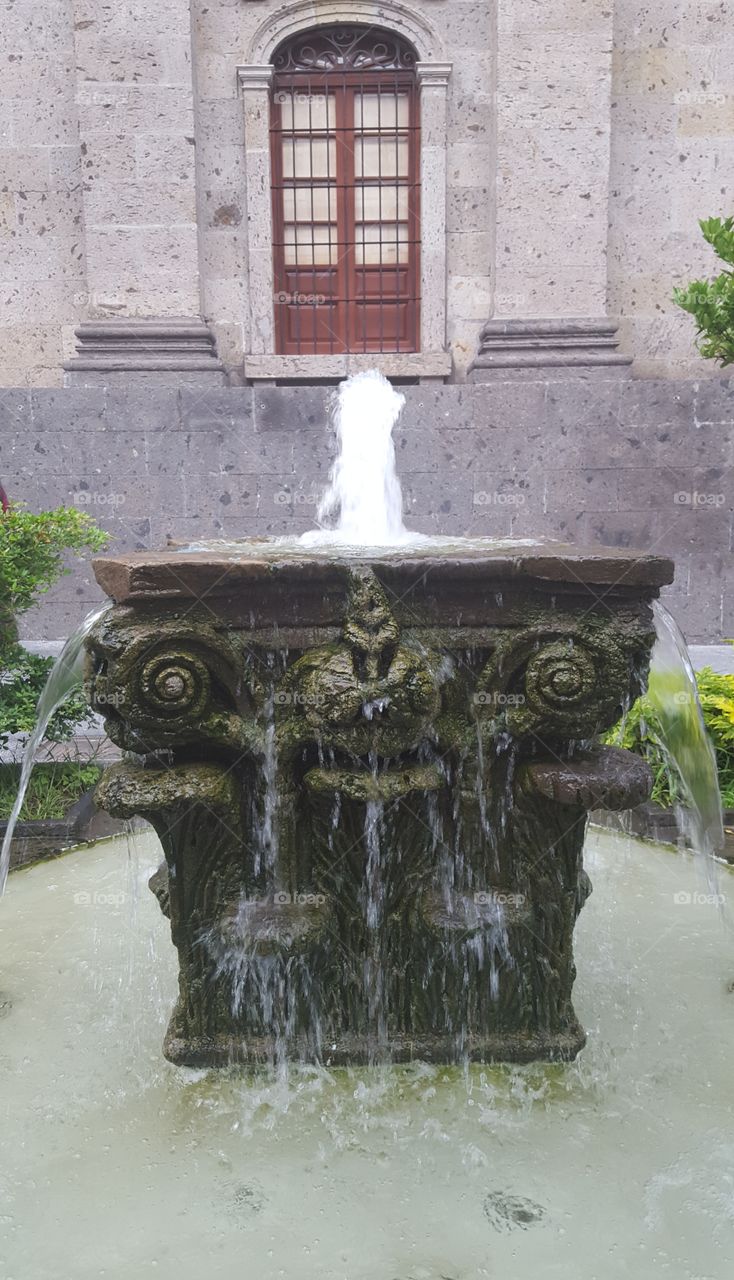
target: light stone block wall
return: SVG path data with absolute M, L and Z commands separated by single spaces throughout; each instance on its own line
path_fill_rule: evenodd
M 191 63 L 191 30 L 188 0 L 130 0 L 113 6 L 106 0 L 73 0 L 76 65 L 76 97 L 82 165 L 89 318 L 197 316 L 200 311 L 195 168 L 195 127 Z
M 0 386 L 61 385 L 62 361 L 71 344 L 74 324 L 84 316 L 86 303 L 85 249 L 82 209 L 80 153 L 75 96 L 75 60 L 72 0 L 0 0 Z
M 498 0 L 497 59 L 497 266 L 495 314 L 501 317 L 602 317 L 606 315 L 607 272 L 606 263 L 612 37 L 612 4 L 607 0 L 546 0 L 541 4 Z
M 734 9 L 728 0 L 615 0 L 614 61 L 612 113 L 612 174 L 610 198 L 610 312 L 622 317 L 623 346 L 634 354 L 636 373 L 658 376 L 683 375 L 709 377 L 717 368 L 696 355 L 694 321 L 671 302 L 672 286 L 715 275 L 721 266 L 699 232 L 698 219 L 734 214 Z
M 250 348 L 244 106 L 236 68 L 261 59 L 268 22 L 307 26 L 319 12 L 426 32 L 421 58 L 452 65 L 447 99 L 447 336 L 459 380 L 475 352 L 480 327 L 489 318 L 621 317 L 622 344 L 641 374 L 714 376 L 718 370 L 695 355 L 692 320 L 671 304 L 672 286 L 717 268 L 698 231 L 697 218 L 732 212 L 730 175 L 734 170 L 734 25 L 725 0 L 280 0 L 0 0 L 0 386 L 59 385 L 78 322 L 97 318 L 201 316 L 214 328 L 221 356 L 236 377 Z
M 338 4 L 338 20 L 357 21 L 401 29 L 400 14 L 409 14 L 434 33 L 433 46 L 417 49 L 421 59 L 454 64 L 449 84 L 447 132 L 447 256 L 448 338 L 458 370 L 466 369 L 474 353 L 479 329 L 489 314 L 494 251 L 492 210 L 494 195 L 494 0 L 423 0 L 413 3 Z M 246 201 L 244 163 L 244 101 L 238 94 L 236 66 L 262 62 L 263 28 L 291 9 L 305 30 L 326 6 L 317 3 L 286 4 L 273 0 L 192 0 L 197 106 L 197 159 L 199 179 L 199 217 L 204 318 L 214 326 L 221 355 L 227 364 L 241 363 L 242 352 L 252 349 L 247 321 L 247 286 Z

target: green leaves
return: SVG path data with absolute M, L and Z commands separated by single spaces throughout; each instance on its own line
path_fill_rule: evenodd
M 73 803 L 98 782 L 103 771 L 93 763 L 68 762 L 37 765 L 34 769 L 20 818 L 33 821 L 63 818 Z M 8 819 L 17 793 L 21 766 L 4 766 L 0 771 L 0 819 Z
M 712 281 L 694 281 L 685 288 L 676 288 L 672 296 L 677 305 L 691 314 L 696 322 L 699 351 L 704 358 L 718 360 L 724 367 L 734 362 L 734 272 L 726 269 Z M 701 221 L 699 225 L 706 240 L 725 264 L 734 265 L 734 216 L 725 219 L 713 218 Z
M 712 247 L 720 258 L 731 265 L 734 265 L 734 216 L 726 219 L 713 218 L 701 220 L 699 224 L 705 239 Z
M 4 745 L 10 735 L 31 732 L 36 722 L 36 706 L 54 659 L 28 653 L 21 645 L 15 644 L 3 651 L 0 675 L 0 746 Z M 67 741 L 89 714 L 88 704 L 80 691 L 67 699 L 52 717 L 45 735 L 46 740 L 56 742 Z
M 88 515 L 73 508 L 61 507 L 55 510 L 35 514 L 13 504 L 8 511 L 0 516 L 0 644 L 2 644 L 3 616 L 22 613 L 34 604 L 38 595 L 48 590 L 59 577 L 68 572 L 63 559 L 63 552 L 99 551 L 106 545 L 107 536 Z

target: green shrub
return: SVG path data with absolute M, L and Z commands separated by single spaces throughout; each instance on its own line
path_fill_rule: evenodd
M 35 722 L 36 706 L 54 660 L 27 653 L 17 641 L 16 615 L 26 611 L 68 570 L 63 561 L 64 552 L 100 551 L 107 543 L 107 536 L 87 514 L 65 507 L 33 514 L 20 505 L 11 504 L 8 510 L 0 514 L 0 746 L 4 746 L 10 734 L 30 732 Z M 79 694 L 71 697 L 52 718 L 46 736 L 50 741 L 65 741 L 89 712 L 84 698 Z
M 73 508 L 62 507 L 51 511 L 31 513 L 21 505 L 12 504 L 7 512 L 0 514 L 0 653 L 6 645 L 12 645 L 16 638 L 14 618 L 29 609 L 37 600 L 38 596 L 49 589 L 58 578 L 69 571 L 64 564 L 63 553 L 102 550 L 107 542 L 107 536 L 88 515 Z
M 700 226 L 704 236 L 726 267 L 713 281 L 695 281 L 686 287 L 674 289 L 674 301 L 692 315 L 696 321 L 699 350 L 704 358 L 718 360 L 724 367 L 734 362 L 734 270 L 734 217 L 724 219 L 714 218 L 701 221 Z
M 5 746 L 10 735 L 29 733 L 35 725 L 37 703 L 55 659 L 28 653 L 19 643 L 6 648 L 2 656 L 2 670 L 0 674 L 0 747 Z M 78 726 L 89 714 L 89 706 L 80 691 L 70 696 L 51 718 L 44 739 L 54 742 L 67 741 Z

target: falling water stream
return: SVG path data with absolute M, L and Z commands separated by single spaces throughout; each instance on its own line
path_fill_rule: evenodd
M 37 704 L 37 719 L 24 750 L 18 791 L 8 823 L 0 853 L 0 895 L 4 892 L 9 868 L 11 847 L 14 832 L 24 801 L 33 768 L 48 725 L 55 712 L 81 683 L 84 659 L 84 641 L 98 621 L 112 606 L 108 603 L 89 614 L 68 639 L 50 671 L 48 679 Z
M 652 656 L 647 696 L 655 711 L 660 745 L 681 788 L 684 802 L 677 807 L 678 826 L 697 858 L 711 893 L 718 898 L 715 858 L 724 846 L 724 830 L 716 754 L 706 729 L 694 672 L 685 640 L 674 618 L 658 601 L 653 606 L 656 640 Z

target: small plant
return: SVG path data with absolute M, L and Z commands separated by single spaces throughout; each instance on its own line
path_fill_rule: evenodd
M 95 763 L 64 762 L 37 765 L 33 772 L 20 818 L 23 822 L 63 818 L 71 806 L 99 780 L 102 771 Z M 0 820 L 9 818 L 17 792 L 21 766 L 11 765 L 0 768 Z
M 713 281 L 695 281 L 686 287 L 674 289 L 674 302 L 693 316 L 696 322 L 699 351 L 704 358 L 718 360 L 724 367 L 734 362 L 734 264 L 734 216 L 724 219 L 714 218 L 703 220 L 699 223 L 704 236 L 726 267 Z
M 0 516 L 0 654 L 17 639 L 14 617 L 26 611 L 36 602 L 39 595 L 48 590 L 59 577 L 68 572 L 63 560 L 64 552 L 98 551 L 106 546 L 107 536 L 89 516 L 72 508 L 62 507 L 51 511 L 31 513 L 22 506 L 12 504 Z
M 3 650 L 0 674 L 0 748 L 6 745 L 10 735 L 31 733 L 36 721 L 36 707 L 54 660 L 30 653 L 19 644 L 12 644 Z M 89 706 L 80 691 L 71 695 L 51 718 L 45 734 L 46 741 L 66 742 L 89 714 Z
M 11 735 L 30 733 L 35 724 L 37 704 L 54 659 L 29 653 L 17 641 L 16 615 L 26 611 L 67 571 L 63 559 L 64 552 L 100 551 L 106 544 L 108 536 L 84 513 L 65 507 L 35 514 L 20 506 L 6 503 L 0 515 L 0 748 L 6 746 Z M 57 742 L 68 740 L 90 712 L 81 691 L 70 697 L 51 719 L 45 735 L 47 740 Z M 0 767 L 0 794 L 14 794 L 17 786 L 17 768 L 11 764 Z M 70 774 L 60 775 L 60 795 L 57 807 L 68 799 Z M 70 764 L 66 767 L 76 776 L 81 766 Z M 73 800 L 80 794 L 78 779 Z M 53 788 L 47 780 L 46 789 L 49 795 Z

